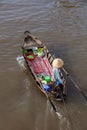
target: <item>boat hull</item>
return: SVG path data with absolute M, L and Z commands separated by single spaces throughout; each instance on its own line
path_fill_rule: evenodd
M 51 98 L 53 100 L 62 101 L 67 98 L 66 97 L 63 93 L 58 90 L 56 93 L 53 88 L 55 87 L 55 83 L 52 80 L 52 63 L 54 59 L 45 45 L 38 39 L 33 35 L 29 32 L 27 30 L 24 34 L 25 36 L 24 38 L 24 42 L 22 48 L 23 57 L 24 57 L 26 65 L 27 65 L 27 69 L 31 72 L 31 74 L 36 82 L 37 86 L 41 91 L 47 98 Z M 43 79 L 44 75 L 47 79 L 45 80 L 48 80 L 50 76 L 50 82 L 51 83 L 43 83 L 43 81 L 46 82 Z M 65 79 L 61 71 L 61 76 L 63 81 L 65 82 Z M 36 52 L 36 50 L 34 49 L 38 49 L 40 53 L 35 54 Z M 47 87 L 47 86 L 49 87 L 50 85 L 50 89 L 48 92 Z M 43 87 L 45 86 L 46 88 Z M 42 48 L 42 52 L 41 50 Z M 45 53 L 42 53 L 43 52 Z M 40 77 L 41 76 L 43 77 Z

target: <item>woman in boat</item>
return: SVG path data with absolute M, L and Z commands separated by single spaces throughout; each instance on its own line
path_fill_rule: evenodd
M 57 59 L 54 59 L 52 63 L 53 71 L 53 81 L 55 81 L 57 85 L 56 86 L 55 90 L 60 90 L 61 91 L 64 96 L 65 94 L 65 88 L 64 90 L 65 86 L 65 83 L 62 78 L 61 75 L 60 67 L 61 68 L 62 68 L 64 64 L 63 60 L 59 58 L 55 58 Z

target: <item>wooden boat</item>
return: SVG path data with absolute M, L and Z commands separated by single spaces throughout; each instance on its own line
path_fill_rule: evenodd
M 59 88 L 53 80 L 52 82 L 52 62 L 54 58 L 52 56 L 45 45 L 38 39 L 28 31 L 25 31 L 24 34 L 24 42 L 22 48 L 23 57 L 24 57 L 27 67 L 30 71 L 34 79 L 35 80 L 38 87 L 46 96 L 48 99 L 50 96 L 50 99 L 54 99 L 59 101 L 65 99 L 65 95 L 63 95 L 63 93 L 61 91 L 60 86 Z M 60 72 L 61 78 L 62 78 L 65 83 L 65 81 L 64 77 L 61 71 Z M 57 90 L 55 89 L 57 86 Z

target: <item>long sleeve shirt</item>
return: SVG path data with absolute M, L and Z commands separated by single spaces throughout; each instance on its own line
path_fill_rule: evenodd
M 62 79 L 61 79 L 59 71 L 61 71 L 57 68 L 53 68 L 53 80 L 58 81 L 62 83 L 63 83 Z

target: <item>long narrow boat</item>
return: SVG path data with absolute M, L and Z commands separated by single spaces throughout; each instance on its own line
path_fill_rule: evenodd
M 25 62 L 27 66 L 27 67 L 30 71 L 34 79 L 35 80 L 38 87 L 46 96 L 47 98 L 54 99 L 60 101 L 64 99 L 65 97 L 61 91 L 60 86 L 59 88 L 53 80 L 52 82 L 52 65 L 53 59 L 54 59 L 45 45 L 37 38 L 28 31 L 25 31 L 24 34 L 24 42 L 22 46 L 22 53 L 25 60 Z M 63 81 L 65 82 L 65 79 L 62 72 L 61 71 L 60 69 L 60 74 Z

